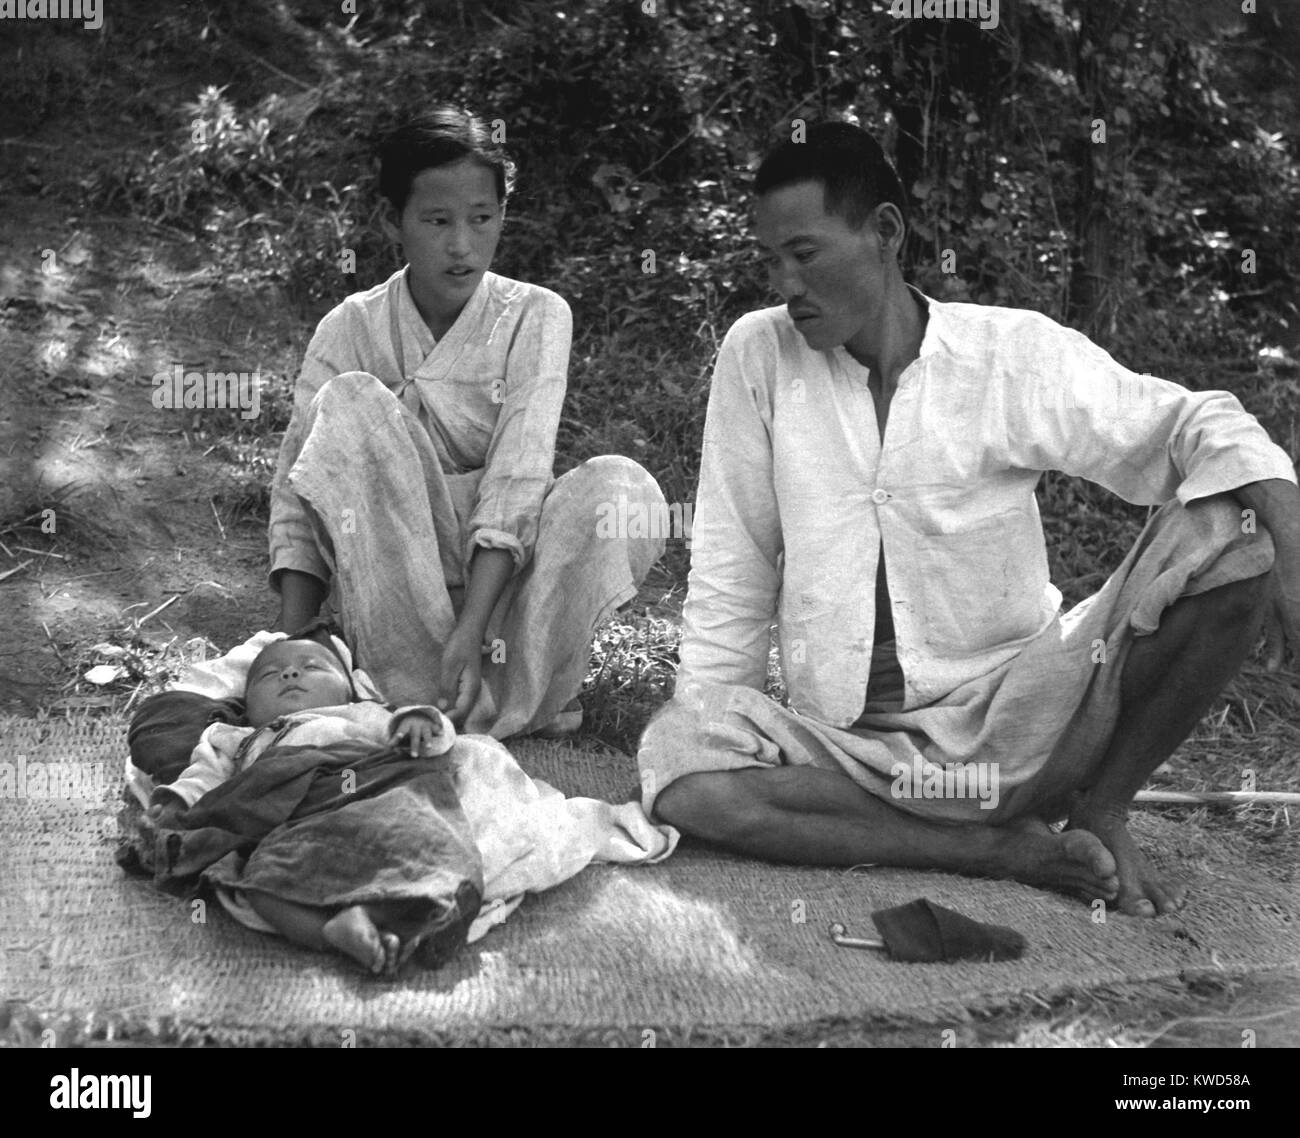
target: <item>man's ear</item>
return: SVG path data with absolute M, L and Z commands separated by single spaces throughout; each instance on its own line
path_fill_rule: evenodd
M 906 227 L 900 210 L 891 202 L 885 202 L 877 206 L 875 212 L 875 222 L 881 245 L 882 260 L 891 252 L 896 260 L 901 253 L 906 231 Z

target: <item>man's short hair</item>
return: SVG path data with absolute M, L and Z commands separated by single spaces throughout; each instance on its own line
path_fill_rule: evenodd
M 785 140 L 769 152 L 758 169 L 753 190 L 757 196 L 797 183 L 815 181 L 823 186 L 827 213 L 842 217 L 853 228 L 860 228 L 879 204 L 889 201 L 898 208 L 906 226 L 908 222 L 906 199 L 897 172 L 873 136 L 852 124 L 841 122 L 827 122 L 809 126 L 802 141 Z
M 513 185 L 515 166 L 502 147 L 494 142 L 490 131 L 483 121 L 469 111 L 449 106 L 440 106 L 424 112 L 388 133 L 378 142 L 377 151 L 380 163 L 379 190 L 400 215 L 404 212 L 414 179 L 425 170 L 450 165 L 468 160 L 488 169 L 494 176 L 498 201 L 504 204 Z

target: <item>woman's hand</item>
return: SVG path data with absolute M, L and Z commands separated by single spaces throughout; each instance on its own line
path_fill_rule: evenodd
M 437 706 L 445 712 L 457 727 L 461 726 L 477 700 L 482 683 L 482 653 L 490 616 L 513 572 L 513 558 L 508 550 L 478 546 L 471 559 L 463 606 L 458 616 L 456 626 L 444 647 L 438 685 Z
M 444 647 L 438 684 L 437 705 L 458 728 L 475 704 L 482 684 L 482 649 L 480 638 L 458 628 L 451 636 Z
M 390 729 L 390 740 L 398 748 L 409 745 L 410 757 L 429 757 L 446 752 L 446 734 L 441 718 L 418 711 L 404 714 L 393 722 Z

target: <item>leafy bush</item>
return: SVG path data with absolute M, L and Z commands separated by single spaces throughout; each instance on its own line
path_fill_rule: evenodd
M 741 312 L 774 301 L 749 249 L 749 186 L 757 156 L 796 119 L 854 116 L 896 151 L 913 219 L 910 277 L 934 296 L 1031 307 L 1063 319 L 1071 316 L 1081 228 L 1080 135 L 1092 114 L 1083 75 L 1112 103 L 1096 195 L 1110 212 L 1112 269 L 1105 296 L 1116 323 L 1101 336 L 1129 366 L 1199 383 L 1215 377 L 1185 374 L 1190 357 L 1247 359 L 1280 318 L 1300 327 L 1290 290 L 1300 252 L 1293 221 L 1300 207 L 1300 162 L 1276 126 L 1288 104 L 1232 96 L 1252 83 L 1238 31 L 1196 23 L 1152 0 L 1126 5 L 1100 0 L 1093 11 L 1113 20 L 1104 39 L 1089 44 L 1057 3 L 1033 0 L 994 35 L 958 21 L 894 21 L 884 5 L 726 0 L 641 4 L 580 0 L 562 7 L 534 0 L 420 7 L 384 0 L 342 27 L 306 4 L 254 5 L 256 38 L 231 0 L 207 0 L 200 33 L 205 61 L 282 87 L 286 66 L 315 78 L 287 97 L 250 81 L 205 87 L 171 117 L 167 142 L 93 179 L 96 200 L 201 234 L 233 277 L 278 279 L 313 318 L 348 292 L 379 281 L 401 263 L 379 231 L 369 144 L 415 106 L 451 100 L 500 123 L 521 171 L 496 268 L 558 290 L 575 308 L 573 367 L 560 444 L 562 467 L 604 450 L 631 454 L 659 476 L 671 501 L 693 497 L 710 361 L 727 327 Z M 1086 516 L 1100 503 L 1047 483 L 1047 509 Z M 187 16 L 171 13 L 144 44 L 178 41 Z M 259 58 L 279 41 L 302 62 Z M 1256 252 L 1258 272 L 1243 274 L 1243 250 Z

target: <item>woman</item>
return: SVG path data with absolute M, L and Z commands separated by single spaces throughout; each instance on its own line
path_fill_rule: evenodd
M 474 116 L 444 107 L 389 134 L 380 147 L 380 188 L 389 205 L 385 231 L 401 243 L 407 265 L 378 287 L 349 297 L 322 320 L 308 349 L 273 481 L 270 530 L 271 582 L 282 602 L 275 629 L 292 632 L 316 618 L 327 598 L 359 663 L 397 704 L 436 703 L 465 731 L 496 736 L 574 730 L 582 717 L 576 701 L 595 625 L 630 598 L 662 550 L 662 538 L 626 538 L 596 524 L 623 500 L 652 517 L 667 509 L 655 480 L 630 459 L 603 455 L 554 480 L 551 472 L 570 347 L 571 315 L 556 293 L 491 273 L 514 169 Z

